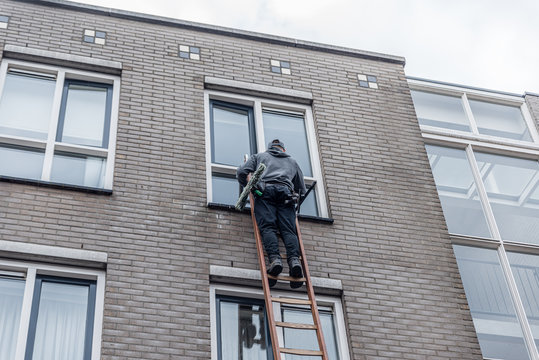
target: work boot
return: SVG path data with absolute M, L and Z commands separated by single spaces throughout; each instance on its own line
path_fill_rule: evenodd
M 301 263 L 298 257 L 291 257 L 288 259 L 289 271 L 290 277 L 299 278 L 303 277 L 303 272 L 302 268 Z M 297 288 L 301 287 L 303 285 L 303 281 L 291 281 L 290 283 L 290 287 L 294 289 Z
M 269 256 L 269 265 L 267 271 L 268 274 L 273 276 L 277 276 L 281 273 L 283 268 L 283 264 L 280 256 L 278 255 L 271 255 L 273 256 Z M 268 279 L 269 285 L 271 287 L 273 287 L 277 282 L 277 280 L 273 279 Z

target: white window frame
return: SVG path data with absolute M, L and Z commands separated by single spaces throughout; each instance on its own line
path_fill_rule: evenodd
M 54 276 L 66 278 L 91 280 L 96 281 L 96 292 L 93 333 L 92 342 L 92 360 L 99 360 L 101 356 L 102 330 L 104 310 L 105 280 L 105 272 L 101 270 L 96 270 L 80 268 L 69 266 L 63 266 L 13 260 L 4 260 L 0 259 L 0 274 L 4 273 L 9 274 L 17 273 L 24 277 L 25 282 L 25 286 L 21 310 L 21 314 L 17 340 L 15 360 L 24 360 L 26 351 L 32 304 L 34 292 L 34 287 L 37 275 L 41 275 Z
M 44 150 L 45 152 L 41 181 L 49 182 L 51 173 L 54 151 L 64 151 L 83 155 L 96 156 L 106 159 L 106 171 L 103 189 L 112 191 L 117 134 L 119 106 L 120 84 L 120 77 L 101 73 L 77 70 L 67 67 L 46 65 L 38 63 L 8 59 L 3 59 L 0 65 L 0 91 L 3 92 L 6 76 L 9 69 L 19 69 L 23 71 L 35 72 L 55 75 L 56 84 L 47 140 L 41 140 L 25 137 L 0 134 L 0 143 L 27 147 Z M 112 102 L 110 118 L 109 140 L 108 149 L 70 144 L 56 141 L 57 128 L 59 119 L 63 88 L 65 79 L 78 80 L 101 83 L 112 85 Z
M 242 298 L 264 300 L 264 295 L 263 290 L 246 287 L 222 284 L 210 284 L 210 312 L 211 334 L 211 360 L 218 360 L 218 352 L 217 315 L 216 302 L 217 296 L 221 295 Z M 331 308 L 332 310 L 336 340 L 340 360 L 350 360 L 349 348 L 347 339 L 347 335 L 342 303 L 340 298 L 323 295 L 316 295 L 316 301 L 319 306 L 325 306 Z M 295 298 L 307 300 L 307 294 L 301 294 L 277 290 L 272 290 L 272 297 L 278 297 Z M 273 302 L 273 310 L 276 321 L 281 321 L 281 304 L 277 302 Z M 284 335 L 283 334 L 283 329 L 278 327 L 277 331 L 280 344 L 283 344 Z M 282 354 L 282 359 L 284 359 L 285 354 Z
M 420 127 L 425 144 L 442 146 L 463 149 L 466 154 L 489 229 L 492 234 L 492 238 L 481 238 L 457 234 L 450 234 L 453 244 L 496 249 L 504 276 L 507 283 L 528 352 L 533 360 L 539 360 L 539 353 L 522 302 L 506 251 L 516 251 L 524 253 L 539 255 L 539 245 L 502 240 L 482 179 L 482 175 L 475 159 L 474 153 L 479 151 L 539 161 L 539 133 L 527 106 L 525 99 L 521 96 L 445 84 L 441 84 L 415 79 L 408 79 L 408 83 L 411 90 L 461 97 L 466 114 L 471 126 L 472 132 L 467 132 L 422 125 Z M 519 107 L 531 137 L 533 141 L 520 141 L 479 134 L 467 98 L 499 104 Z
M 258 97 L 233 94 L 225 92 L 212 90 L 205 90 L 204 94 L 206 145 L 207 202 L 211 204 L 213 191 L 212 186 L 212 173 L 217 169 L 219 173 L 226 174 L 236 174 L 236 167 L 212 163 L 211 154 L 211 148 L 210 101 L 215 100 L 252 107 L 253 111 L 256 137 L 256 142 L 257 152 L 262 152 L 266 150 L 266 145 L 269 140 L 264 138 L 263 117 L 263 110 L 277 110 L 285 113 L 300 114 L 304 116 L 309 153 L 313 174 L 309 177 L 305 176 L 305 181 L 307 186 L 316 180 L 315 188 L 319 217 L 328 217 L 328 212 L 324 185 L 319 154 L 318 144 L 315 132 L 314 121 L 311 107 L 307 105 L 298 104 L 274 100 Z

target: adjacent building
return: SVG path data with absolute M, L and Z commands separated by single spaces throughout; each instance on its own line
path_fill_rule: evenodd
M 401 57 L 56 0 L 39 1 L 1 0 L 0 5 L 0 298 L 0 359 L 272 359 L 250 214 L 232 210 L 240 189 L 233 176 L 244 155 L 263 151 L 270 140 L 278 136 L 300 164 L 312 192 L 298 215 L 331 359 L 538 359 L 539 231 L 539 138 L 538 133 L 539 95 L 516 95 L 406 77 Z M 310 321 L 304 308 L 281 305 L 274 308 L 278 318 L 295 322 Z M 287 346 L 309 348 L 316 340 L 289 330 L 280 334 Z M 281 284 L 275 294 L 302 297 L 304 293 Z

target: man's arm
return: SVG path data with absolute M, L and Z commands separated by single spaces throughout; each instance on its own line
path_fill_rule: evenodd
M 296 167 L 297 169 L 296 174 L 293 180 L 294 190 L 294 191 L 300 195 L 300 197 L 306 194 L 306 187 L 304 181 L 304 177 L 300 167 L 296 163 Z
M 239 166 L 236 173 L 236 177 L 241 186 L 244 187 L 247 183 L 247 178 L 248 174 L 253 172 L 256 170 L 257 164 L 257 160 L 256 155 L 253 155 L 249 157 L 249 158 L 243 165 Z

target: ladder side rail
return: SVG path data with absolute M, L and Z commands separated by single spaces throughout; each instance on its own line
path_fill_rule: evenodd
M 260 268 L 266 308 L 266 312 L 273 352 L 273 358 L 277 360 L 281 359 L 280 349 L 273 310 L 273 302 L 272 302 L 269 284 L 265 262 L 264 253 L 261 237 L 254 212 L 254 198 L 252 194 L 249 195 L 250 200 L 251 214 L 256 242 L 258 257 Z
M 296 217 L 296 227 L 300 251 L 302 258 L 303 268 L 305 281 L 308 294 L 308 297 L 311 302 L 311 310 L 314 324 L 317 328 L 316 332 L 317 338 L 319 345 L 319 350 L 323 353 L 322 358 L 324 360 L 328 360 L 327 350 L 326 347 L 322 331 L 322 326 L 319 314 L 313 287 L 312 284 L 309 270 L 302 239 L 299 223 L 297 216 Z

